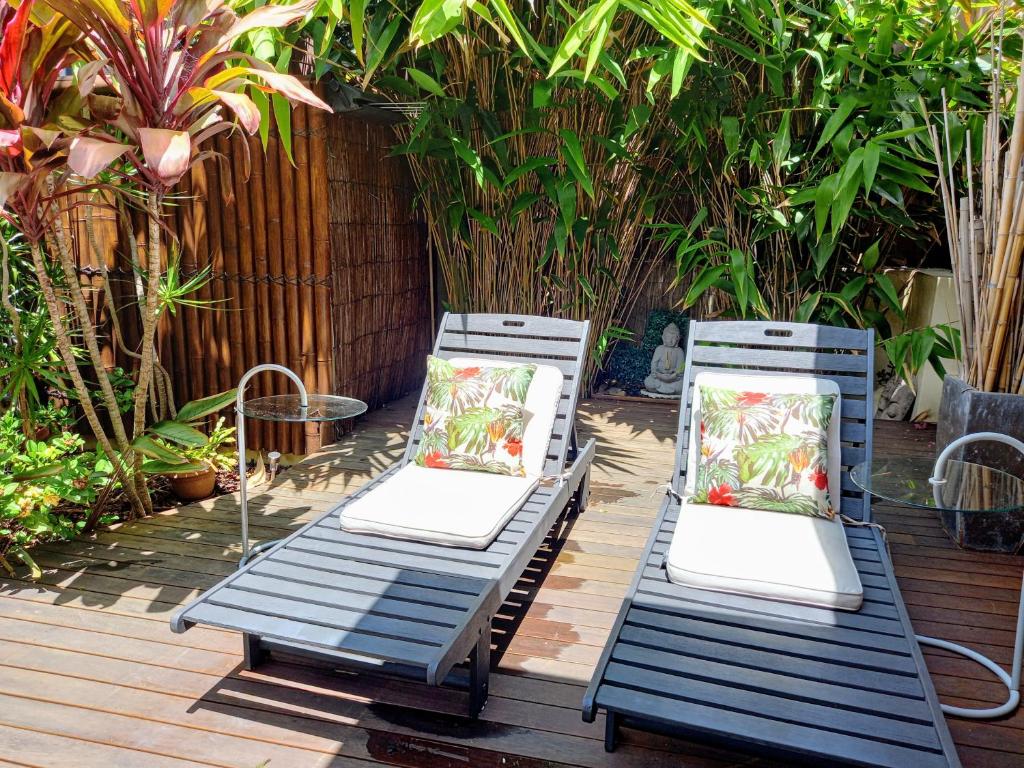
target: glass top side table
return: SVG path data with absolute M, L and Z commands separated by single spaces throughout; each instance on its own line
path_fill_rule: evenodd
M 244 566 L 250 559 L 274 545 L 278 540 L 263 542 L 251 548 L 249 541 L 247 479 L 245 451 L 245 418 L 251 418 L 268 421 L 289 422 L 325 422 L 353 418 L 367 411 L 367 404 L 357 399 L 340 396 L 319 394 L 309 394 L 298 375 L 286 367 L 274 364 L 262 364 L 252 368 L 244 374 L 238 385 L 235 410 L 237 415 L 236 434 L 238 453 L 242 539 L 242 555 L 238 567 Z M 290 378 L 299 390 L 297 394 L 274 395 L 244 400 L 245 387 L 253 376 L 265 370 L 280 373 Z
M 966 444 L 986 440 L 1001 442 L 1024 453 L 1024 443 L 1002 434 L 985 432 L 967 435 L 954 441 L 943 450 L 936 461 L 918 458 L 891 458 L 862 463 L 853 468 L 850 477 L 856 485 L 872 495 L 895 504 L 963 515 L 999 514 L 1024 516 L 1024 480 L 996 469 L 950 458 Z M 1024 574 L 1022 574 L 1022 589 L 1018 611 L 1011 669 L 1009 674 L 992 660 L 969 648 L 941 639 L 917 635 L 919 643 L 945 649 L 964 656 L 980 664 L 995 674 L 1009 691 L 1005 704 L 991 708 L 964 708 L 942 704 L 943 712 L 964 718 L 981 719 L 1001 717 L 1011 713 L 1019 707 L 1024 647 Z

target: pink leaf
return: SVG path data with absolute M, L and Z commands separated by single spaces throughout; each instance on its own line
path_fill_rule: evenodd
M 167 129 L 139 128 L 139 140 L 147 167 L 165 186 L 173 186 L 189 168 L 192 155 L 191 139 L 187 131 L 176 131 Z
M 37 138 L 45 149 L 50 150 L 56 142 L 62 135 L 60 131 L 49 130 L 30 126 L 26 126 L 23 130 L 30 132 Z
M 68 160 L 68 166 L 73 172 L 86 178 L 92 178 L 108 167 L 130 149 L 129 145 L 87 137 L 77 137 L 72 140 Z
M 260 78 L 271 88 L 279 93 L 293 103 L 298 101 L 329 112 L 333 111 L 330 106 L 323 101 L 310 90 L 301 84 L 299 80 L 291 75 L 280 73 L 274 70 L 254 69 L 250 72 Z
M 25 34 L 29 23 L 29 16 L 34 0 L 24 0 L 13 17 L 4 28 L 0 37 L 0 93 L 10 93 L 14 89 L 15 79 L 22 62 L 22 52 L 24 45 Z
M 178 29 L 190 29 L 218 14 L 226 4 L 225 0 L 179 0 L 172 11 L 174 24 Z
M 213 94 L 233 111 L 242 126 L 250 135 L 255 133 L 259 128 L 261 117 L 259 110 L 251 99 L 245 94 L 214 90 Z
M 0 129 L 0 150 L 15 147 L 19 144 L 21 137 L 20 131 L 15 129 Z
M 0 210 L 4 209 L 7 199 L 15 192 L 25 178 L 25 174 L 5 172 L 0 172 Z
M 235 40 L 242 35 L 255 29 L 266 28 L 283 28 L 304 17 L 316 4 L 317 0 L 303 0 L 291 6 L 271 5 L 265 5 L 248 14 L 234 23 L 217 45 L 218 49 L 226 48 Z
M 98 76 L 109 61 L 106 57 L 101 59 L 89 62 L 81 67 L 77 73 L 79 82 L 78 85 L 80 95 L 84 98 L 88 96 L 97 86 L 102 85 L 104 81 Z

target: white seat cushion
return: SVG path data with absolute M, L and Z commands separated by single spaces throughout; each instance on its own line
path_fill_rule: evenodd
M 344 507 L 341 512 L 341 528 L 346 531 L 417 540 L 446 546 L 485 549 L 522 506 L 539 483 L 538 478 L 506 476 L 490 473 L 426 468 L 408 464 L 372 490 Z
M 668 553 L 666 568 L 671 581 L 696 588 L 737 593 L 803 604 L 855 611 L 862 606 L 863 590 L 840 520 L 743 508 L 684 503 Z
M 688 586 L 845 610 L 859 610 L 863 599 L 863 589 L 849 549 L 841 520 L 770 511 L 684 502 L 665 564 L 670 581 Z M 741 374 L 700 372 L 695 378 L 685 494 L 692 494 L 699 452 L 700 387 L 742 388 L 765 393 L 796 393 L 839 394 L 838 386 L 831 380 L 809 376 Z M 828 487 L 838 494 L 841 470 L 840 420 L 841 404 L 838 399 L 828 429 Z

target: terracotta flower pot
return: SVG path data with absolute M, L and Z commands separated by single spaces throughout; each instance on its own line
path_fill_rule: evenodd
M 177 474 L 167 474 L 171 488 L 176 497 L 183 501 L 196 501 L 209 497 L 213 492 L 216 482 L 216 469 L 209 465 L 206 469 L 194 472 Z

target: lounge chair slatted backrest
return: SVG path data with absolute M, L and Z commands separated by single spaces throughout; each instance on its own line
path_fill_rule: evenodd
M 691 322 L 687 342 L 687 379 L 680 417 L 673 487 L 681 493 L 684 485 L 690 445 L 694 378 L 701 372 L 815 376 L 833 381 L 839 386 L 842 407 L 840 431 L 842 468 L 840 512 L 858 521 L 870 521 L 870 498 L 849 478 L 849 471 L 871 454 L 872 437 L 874 349 L 873 332 L 855 329 L 788 323 L 742 322 Z
M 573 424 L 589 323 L 527 316 L 445 314 L 433 353 L 443 358 L 468 357 L 556 366 L 564 376 L 544 472 L 559 479 L 538 485 L 527 482 L 524 499 L 505 508 L 507 516 L 477 548 L 403 536 L 362 532 L 340 525 L 346 509 L 382 490 L 406 470 L 428 474 L 435 487 L 446 488 L 453 481 L 521 480 L 484 473 L 410 467 L 421 437 L 426 386 L 421 395 L 414 425 L 403 459 L 320 517 L 305 525 L 172 616 L 171 629 L 180 633 L 199 623 L 242 631 L 246 665 L 253 669 L 268 653 L 280 651 L 321 661 L 335 668 L 355 669 L 409 678 L 433 685 L 456 684 L 470 688 L 469 712 L 475 716 L 486 701 L 492 618 L 560 516 L 584 510 L 595 441 L 577 446 Z M 423 497 L 397 492 L 397 500 L 385 503 L 386 510 L 411 511 L 415 520 L 423 521 Z M 468 518 L 489 499 L 469 495 L 461 500 Z M 468 680 L 455 667 L 470 657 Z
M 864 591 L 859 610 L 842 610 L 756 592 L 763 585 L 729 580 L 744 569 L 733 564 L 701 586 L 669 579 L 674 538 L 683 521 L 715 522 L 715 508 L 702 507 L 670 495 L 664 499 L 638 569 L 583 700 L 583 719 L 591 722 L 604 711 L 606 748 L 614 749 L 622 726 L 672 734 L 791 761 L 795 758 L 813 763 L 926 768 L 960 764 L 900 593 L 880 529 L 869 526 L 845 526 L 840 530 Z M 870 501 L 848 480 L 850 466 L 870 458 L 873 408 L 873 337 L 872 332 L 788 323 L 721 321 L 690 323 L 685 387 L 681 407 L 676 464 L 671 482 L 676 494 L 685 495 L 691 435 L 693 380 L 700 372 L 823 377 L 837 382 L 841 392 L 842 512 L 857 521 L 870 522 Z M 762 551 L 766 570 L 780 559 L 800 563 L 800 555 L 784 554 L 782 544 L 741 538 L 742 532 L 716 529 L 713 524 L 702 529 L 688 524 L 684 541 L 728 564 L 728 553 L 741 545 L 754 551 L 748 571 L 757 574 Z M 794 530 L 786 513 L 751 512 L 784 517 L 782 530 Z M 804 555 L 820 562 L 824 544 Z M 758 518 L 759 532 L 773 522 Z

